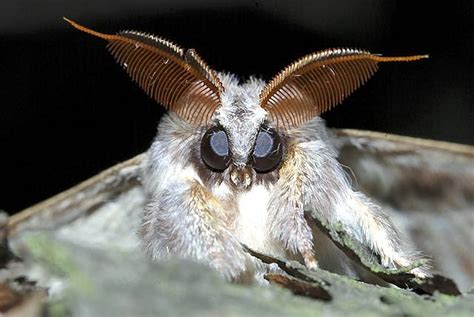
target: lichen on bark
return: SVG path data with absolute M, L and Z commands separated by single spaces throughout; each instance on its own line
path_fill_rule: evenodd
M 297 262 L 267 257 L 265 261 L 275 261 L 287 274 L 266 276 L 272 283 L 268 286 L 245 286 L 228 283 L 207 267 L 192 262 L 171 260 L 152 262 L 138 252 L 104 251 L 65 241 L 53 235 L 25 235 L 20 243 L 25 265 L 37 271 L 49 272 L 45 276 L 61 280 L 67 285 L 61 296 L 54 297 L 47 303 L 46 310 L 50 316 L 62 316 L 67 313 L 73 316 L 126 315 L 182 315 L 205 316 L 213 315 L 242 316 L 254 315 L 265 316 L 340 316 L 348 315 L 359 316 L 469 316 L 474 309 L 474 295 L 451 296 L 436 292 L 432 295 L 419 295 L 409 290 L 371 285 L 343 276 L 321 270 L 310 271 Z M 274 281 L 286 279 L 287 285 Z

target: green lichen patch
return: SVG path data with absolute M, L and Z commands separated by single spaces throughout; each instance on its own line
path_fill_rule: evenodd
M 322 270 L 310 271 L 297 262 L 254 254 L 265 261 L 277 263 L 286 273 L 266 277 L 277 285 L 261 286 L 245 286 L 228 283 L 207 267 L 192 262 L 172 260 L 152 262 L 139 252 L 130 253 L 113 250 L 96 249 L 64 241 L 54 236 L 32 235 L 24 237 L 23 258 L 33 267 L 39 267 L 64 280 L 67 287 L 60 295 L 50 300 L 47 310 L 48 316 L 191 316 L 347 316 L 468 316 L 474 309 L 473 295 L 453 296 L 436 293 L 432 296 L 421 296 L 410 291 L 394 287 L 390 288 L 366 284 L 345 276 L 338 275 Z

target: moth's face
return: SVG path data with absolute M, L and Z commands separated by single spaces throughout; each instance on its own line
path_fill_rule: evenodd
M 278 133 L 272 128 L 262 124 L 257 131 L 253 143 L 248 143 L 250 151 L 249 156 L 244 156 L 234 155 L 232 148 L 236 148 L 230 143 L 229 133 L 223 126 L 219 125 L 213 126 L 205 132 L 202 138 L 200 147 L 201 151 L 201 158 L 203 162 L 209 170 L 215 173 L 223 173 L 227 170 L 231 182 L 236 187 L 242 189 L 249 187 L 255 180 L 257 174 L 266 174 L 272 172 L 280 165 L 283 155 L 283 148 L 281 139 Z
M 215 176 L 239 189 L 247 189 L 259 179 L 274 178 L 274 173 L 280 165 L 284 156 L 284 138 L 280 136 L 276 129 L 266 122 L 266 113 L 258 104 L 259 85 L 246 84 L 228 89 L 231 93 L 226 96 L 225 101 L 218 113 L 212 125 L 206 129 L 201 138 L 200 149 L 200 157 L 206 169 Z

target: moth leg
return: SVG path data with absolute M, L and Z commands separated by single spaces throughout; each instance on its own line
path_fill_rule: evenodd
M 271 221 L 269 231 L 273 239 L 279 241 L 284 245 L 285 249 L 296 255 L 301 255 L 305 265 L 310 269 L 318 269 L 318 263 L 313 246 L 313 237 L 311 229 L 304 217 L 304 211 L 301 205 L 291 203 L 289 199 L 285 201 L 285 196 L 279 196 L 278 198 L 272 199 L 271 198 L 269 208 Z
M 322 140 L 297 143 L 289 147 L 287 158 L 280 171 L 280 178 L 276 185 L 275 196 L 270 207 L 275 209 L 270 229 L 279 233 L 275 236 L 285 243 L 290 250 L 300 252 L 307 262 L 311 258 L 305 254 L 308 244 L 312 245 L 311 234 L 307 232 L 307 223 L 303 224 L 301 209 L 315 211 L 331 225 L 343 224 L 343 229 L 354 238 L 380 256 L 382 264 L 386 267 L 403 267 L 411 264 L 418 259 L 415 252 L 407 252 L 405 245 L 396 229 L 382 210 L 362 193 L 354 191 L 342 168 L 336 159 L 336 152 Z M 428 274 L 425 268 L 412 270 L 417 276 L 424 277 Z M 299 207 L 295 213 L 293 208 L 295 201 Z
M 306 266 L 311 269 L 318 269 L 318 261 L 314 249 L 312 229 L 308 224 L 305 218 L 304 212 L 303 191 L 303 184 L 302 171 L 299 167 L 301 162 L 289 151 L 288 156 L 279 171 L 279 179 L 272 191 L 272 195 L 270 198 L 268 208 L 270 214 L 269 216 L 268 231 L 274 239 L 282 243 L 286 249 L 292 253 L 301 255 Z
M 399 233 L 388 217 L 379 206 L 374 203 L 361 192 L 356 192 L 351 190 L 347 196 L 348 206 L 337 206 L 340 219 L 344 219 L 350 214 L 354 219 L 350 222 L 346 221 L 348 229 L 356 239 L 363 243 L 380 256 L 382 265 L 389 268 L 395 268 L 410 266 L 414 261 L 419 260 L 419 256 L 414 252 L 408 252 L 409 248 L 403 240 L 400 231 Z M 422 267 L 411 270 L 412 273 L 419 277 L 423 278 L 429 276 L 428 267 Z
M 318 263 L 313 248 L 309 249 L 303 249 L 301 252 L 305 264 L 309 269 L 313 269 L 314 270 L 318 268 Z
M 219 215 L 225 214 L 220 204 L 207 189 L 195 180 L 178 181 L 156 192 L 150 203 L 146 206 L 140 233 L 146 250 L 154 259 L 171 255 L 190 259 L 209 264 L 216 269 L 226 278 L 230 280 L 238 280 L 250 264 L 249 256 L 244 252 L 241 246 L 224 226 L 222 220 Z
M 342 224 L 345 231 L 361 243 L 380 256 L 382 265 L 388 268 L 396 268 L 409 266 L 420 257 L 414 252 L 410 252 L 409 248 L 384 211 L 361 192 L 354 191 L 340 164 L 336 159 L 334 151 L 321 141 L 312 141 L 299 144 L 297 153 L 304 158 L 303 161 L 310 162 L 310 166 L 306 166 L 306 170 L 310 170 L 306 177 L 307 187 L 310 181 L 312 185 L 304 194 L 304 200 L 311 210 L 315 210 L 331 224 Z M 426 268 L 412 269 L 412 273 L 420 277 L 425 277 L 429 274 Z

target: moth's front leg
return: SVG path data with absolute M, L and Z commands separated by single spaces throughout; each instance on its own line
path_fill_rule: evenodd
M 311 262 L 312 254 L 307 255 L 307 246 L 311 244 L 311 232 L 304 218 L 303 210 L 311 210 L 317 212 L 331 224 L 341 223 L 345 231 L 380 256 L 383 265 L 387 267 L 401 267 L 410 265 L 417 259 L 413 252 L 407 252 L 398 232 L 381 209 L 363 194 L 352 190 L 351 185 L 337 160 L 334 150 L 322 141 L 309 141 L 289 146 L 288 156 L 280 171 L 280 176 L 272 202 L 275 211 L 270 230 L 276 233 L 276 237 L 286 244 L 290 250 L 300 252 L 306 262 Z M 423 278 L 428 274 L 424 268 L 411 271 L 418 276 Z
M 270 214 L 269 217 L 268 230 L 274 239 L 281 242 L 287 250 L 294 254 L 301 255 L 306 266 L 311 269 L 316 269 L 318 265 L 313 246 L 313 237 L 312 230 L 305 219 L 304 212 L 304 207 L 303 194 L 305 183 L 305 175 L 304 171 L 305 163 L 295 151 L 295 147 L 290 146 L 286 159 L 279 172 L 279 179 L 274 188 L 271 195 L 268 208 Z
M 249 264 L 249 258 L 240 245 L 225 227 L 223 221 L 219 216 L 225 214 L 219 201 L 215 199 L 209 191 L 196 180 L 185 180 L 171 183 L 154 193 L 150 202 L 146 207 L 141 229 L 141 236 L 146 250 L 155 258 L 172 255 L 183 258 L 187 258 L 208 264 L 216 269 L 225 277 L 230 280 L 241 279 L 241 275 L 247 268 Z

